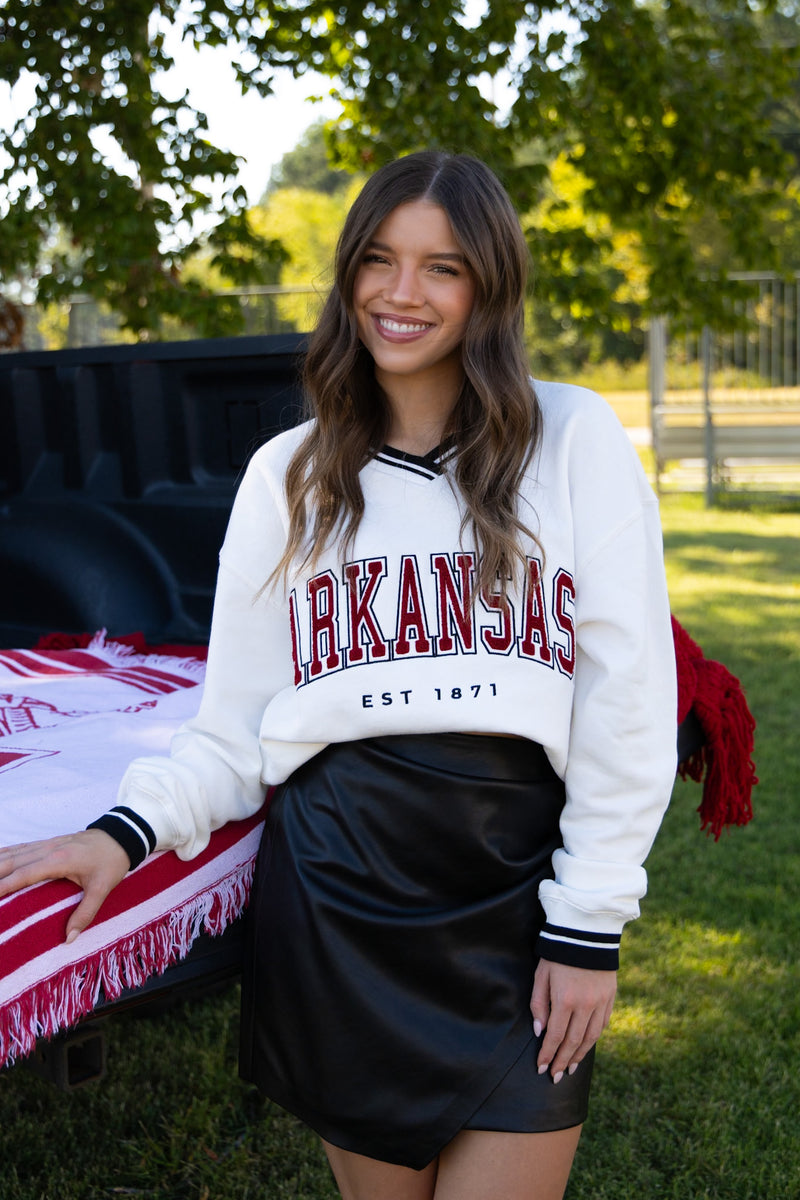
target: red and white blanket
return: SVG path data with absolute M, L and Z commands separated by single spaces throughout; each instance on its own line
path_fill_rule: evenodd
M 0 901 L 0 1067 L 31 1051 L 38 1036 L 51 1036 L 91 1011 L 100 995 L 115 1000 L 124 988 L 135 987 L 186 954 L 200 931 L 218 934 L 242 911 L 247 899 L 264 815 L 232 824 L 214 834 L 206 851 L 190 862 L 181 862 L 173 852 L 153 855 L 123 881 L 108 898 L 94 922 L 70 947 L 64 944 L 66 919 L 79 898 L 79 888 L 66 881 L 41 884 Z M 10 845 L 80 829 L 115 803 L 116 785 L 129 761 L 140 754 L 165 753 L 177 726 L 197 710 L 205 663 L 198 659 L 136 653 L 99 635 L 85 649 L 0 651 L 0 845 Z

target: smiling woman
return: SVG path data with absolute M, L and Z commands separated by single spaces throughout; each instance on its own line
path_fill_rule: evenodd
M 190 859 L 205 849 L 212 830 L 261 807 L 265 786 L 275 786 L 256 868 L 242 994 L 241 1074 L 320 1133 L 344 1200 L 561 1200 L 587 1109 L 594 1050 L 614 1005 L 620 934 L 647 887 L 643 864 L 669 798 L 676 760 L 675 664 L 655 499 L 630 442 L 608 406 L 592 392 L 530 380 L 522 337 L 528 250 L 508 195 L 488 168 L 471 157 L 429 151 L 400 159 L 369 178 L 348 215 L 337 250 L 334 283 L 304 361 L 310 420 L 258 449 L 241 481 L 222 551 L 201 711 L 175 737 L 169 757 L 137 759 L 124 774 L 117 807 L 76 836 L 0 852 L 0 896 L 39 880 L 68 875 L 86 891 L 68 926 L 70 938 L 90 923 L 114 881 L 156 847 Z

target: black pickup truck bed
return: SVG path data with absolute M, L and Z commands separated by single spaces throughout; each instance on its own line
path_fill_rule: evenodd
M 141 631 L 149 643 L 205 644 L 208 635 L 218 555 L 238 478 L 252 451 L 274 434 L 297 423 L 303 413 L 297 370 L 305 339 L 297 334 L 0 355 L 0 647 L 28 647 L 53 630 L 80 634 L 106 628 L 110 637 Z M 189 991 L 203 990 L 239 972 L 242 926 L 237 921 L 218 939 L 202 935 L 184 960 L 108 1006 L 101 1002 L 91 1019 L 136 1004 L 161 1004 Z M 103 1035 L 81 1029 L 40 1048 L 37 1055 L 47 1074 L 70 1087 L 103 1073 Z

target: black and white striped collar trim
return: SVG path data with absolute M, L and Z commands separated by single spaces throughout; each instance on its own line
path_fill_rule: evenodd
M 446 462 L 455 452 L 455 447 L 447 443 L 443 443 L 432 450 L 424 456 L 418 456 L 387 445 L 375 454 L 375 460 L 384 464 L 399 468 L 417 476 L 431 480 L 442 474 Z

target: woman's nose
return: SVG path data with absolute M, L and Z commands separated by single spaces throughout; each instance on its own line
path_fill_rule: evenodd
M 416 269 L 410 264 L 406 265 L 398 264 L 389 281 L 386 293 L 387 298 L 399 304 L 410 305 L 419 305 L 424 302 Z

